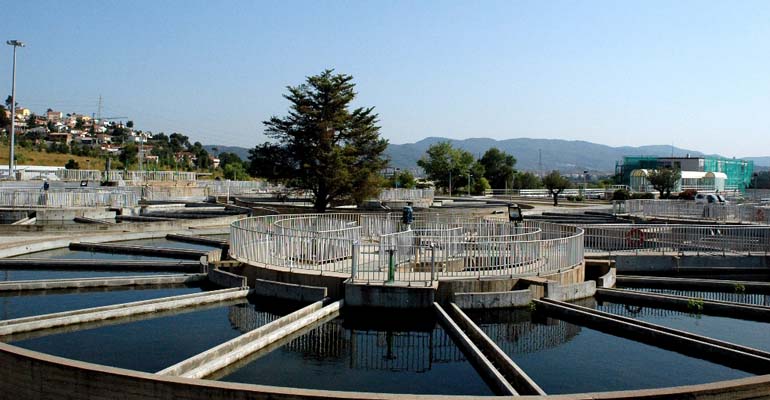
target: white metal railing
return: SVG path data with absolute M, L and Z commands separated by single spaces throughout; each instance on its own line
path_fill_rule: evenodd
M 532 197 L 551 197 L 550 192 L 546 189 L 487 189 L 484 194 L 498 196 L 509 196 Z M 576 196 L 580 195 L 587 196 L 600 196 L 605 194 L 609 190 L 601 188 L 589 188 L 585 189 L 581 188 L 564 189 L 559 195 L 559 197 Z
M 626 200 L 624 204 L 625 212 L 631 215 L 639 216 L 702 220 L 722 222 L 755 223 L 766 224 L 770 223 L 770 207 L 752 204 L 734 204 L 698 203 L 694 201 L 680 200 L 656 200 L 641 199 L 637 200 Z
M 683 252 L 734 254 L 767 254 L 770 249 L 770 226 L 691 225 L 625 224 L 594 224 L 583 225 L 586 249 L 605 252 L 662 252 L 685 253 Z
M 412 189 L 395 188 L 391 189 L 382 190 L 378 196 L 379 201 L 423 201 L 432 202 L 435 195 L 434 189 Z
M 52 190 L 46 191 L 38 190 L 6 190 L 0 191 L 0 206 L 17 207 L 42 207 L 55 208 L 78 207 L 136 207 L 140 197 L 135 193 L 130 191 L 116 190 L 98 190 L 88 189 L 66 190 Z
M 137 184 L 145 182 L 162 181 L 195 181 L 197 178 L 197 173 L 184 171 L 131 171 L 113 170 L 109 171 L 89 170 L 56 170 L 55 175 L 60 179 L 66 181 L 90 180 L 95 181 L 107 180 L 112 181 L 125 181 Z
M 146 200 L 162 201 L 187 200 L 199 200 L 207 198 L 206 188 L 202 188 L 187 186 L 142 186 L 142 197 Z
M 266 181 L 250 181 L 212 180 L 198 180 L 196 183 L 198 187 L 204 187 L 208 189 L 210 195 L 220 196 L 231 195 L 239 195 L 248 194 L 267 193 L 285 190 L 284 186 L 277 186 L 268 184 Z
M 101 181 L 102 172 L 98 170 L 86 170 L 66 169 L 61 170 L 57 170 L 55 174 L 60 180 L 67 181 L 81 181 L 85 180 L 92 181 Z
M 302 215 L 278 215 L 248 218 L 234 222 L 231 226 L 230 256 L 250 264 L 320 271 L 331 271 L 351 276 L 353 280 L 373 282 L 396 281 L 412 283 L 427 283 L 446 277 L 519 276 L 549 274 L 573 268 L 583 262 L 583 230 L 579 227 L 532 221 L 518 226 L 508 222 L 486 221 L 480 218 L 452 215 L 431 216 L 418 214 L 413 229 L 407 229 L 390 214 L 308 214 Z
M 120 171 L 122 174 L 122 179 L 126 181 L 138 182 L 157 181 L 195 181 L 197 178 L 197 173 L 184 171 Z

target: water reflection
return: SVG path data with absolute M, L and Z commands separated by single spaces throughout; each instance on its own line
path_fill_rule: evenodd
M 432 312 L 425 313 L 410 313 L 368 315 L 345 312 L 342 317 L 323 323 L 256 354 L 235 367 L 216 376 L 228 381 L 334 390 L 346 390 L 404 393 L 457 394 L 492 394 L 453 341 L 437 322 Z
M 711 300 L 733 302 L 765 306 L 770 306 L 770 295 L 766 294 L 740 293 L 717 292 L 671 289 L 645 288 L 628 288 L 631 290 L 653 293 L 665 294 L 681 296 L 692 298 L 700 298 L 706 300 Z

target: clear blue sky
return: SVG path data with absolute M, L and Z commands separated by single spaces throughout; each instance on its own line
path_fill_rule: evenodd
M 770 1 L 388 1 L 74 1 L 8 1 L 1 6 L 0 40 L 21 39 L 29 45 L 18 54 L 18 101 L 39 113 L 49 107 L 66 112 L 96 113 L 98 95 L 104 96 L 104 116 L 129 116 L 140 130 L 182 132 L 205 144 L 252 146 L 265 140 L 261 121 L 286 112 L 285 88 L 329 67 L 354 76 L 359 94 L 357 105 L 375 106 L 380 115 L 383 136 L 393 143 L 413 142 L 428 136 L 513 138 L 518 137 L 577 139 L 613 145 L 667 144 L 729 156 L 770 155 Z M 11 47 L 3 45 L 0 60 L 0 93 L 10 92 Z

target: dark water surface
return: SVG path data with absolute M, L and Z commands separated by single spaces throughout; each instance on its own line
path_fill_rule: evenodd
M 244 303 L 230 306 L 216 306 L 206 309 L 185 309 L 193 311 L 154 318 L 150 315 L 145 320 L 110 325 L 78 331 L 13 341 L 12 344 L 32 350 L 78 360 L 148 372 L 156 372 L 276 319 L 282 316 L 275 313 L 274 307 L 264 307 L 267 311 L 262 311 L 262 305 L 244 301 Z
M 72 251 L 67 248 L 57 249 L 25 254 L 12 258 L 36 258 L 59 259 L 83 259 L 126 260 L 149 260 L 172 261 L 173 258 L 158 257 L 139 255 L 114 254 L 98 252 L 80 251 Z M 208 251 L 216 249 L 215 247 L 200 244 L 190 243 L 168 240 L 164 238 L 156 238 L 152 239 L 145 239 L 111 242 L 104 244 L 128 245 L 163 248 L 186 249 Z
M 342 318 L 335 319 L 266 354 L 260 354 L 258 358 L 221 379 L 227 381 L 293 387 L 333 390 L 425 394 L 447 394 L 492 395 L 491 391 L 442 327 L 429 316 L 426 322 L 407 325 L 382 321 L 374 325 L 356 319 L 355 324 L 349 324 Z
M 747 373 L 702 360 L 554 319 L 533 321 L 528 311 L 507 310 L 495 313 L 471 313 L 471 318 L 548 394 L 557 394 L 654 388 L 703 383 L 752 376 Z M 697 373 L 688 373 L 684 371 L 697 371 Z
M 722 317 L 687 313 L 647 307 L 629 306 L 614 303 L 604 302 L 596 306 L 598 310 L 629 317 L 656 324 L 742 345 L 752 347 L 770 352 L 770 324 L 766 323 Z
M 149 286 L 142 286 L 133 288 L 114 288 L 107 290 L 101 288 L 93 290 L 81 290 L 77 292 L 60 290 L 42 291 L 26 291 L 22 296 L 15 292 L 0 294 L 0 319 L 4 320 L 37 315 L 116 304 L 200 292 L 203 288 L 182 286 L 161 288 Z
M 764 294 L 738 293 L 715 292 L 686 290 L 650 288 L 628 288 L 628 290 L 641 291 L 651 293 L 656 293 L 665 294 L 710 300 L 734 302 L 757 305 L 770 306 L 770 295 Z
M 168 240 L 164 238 L 154 238 L 152 239 L 144 239 L 115 242 L 109 242 L 116 244 L 124 245 L 145 246 L 163 248 L 186 249 L 209 251 L 219 248 L 219 247 L 200 244 Z M 215 239 L 217 238 L 205 236 L 206 238 Z
M 83 278 L 106 277 L 121 277 L 141 275 L 162 275 L 175 274 L 174 272 L 164 271 L 159 272 L 143 271 L 99 271 L 77 270 L 33 270 L 13 269 L 11 270 L 0 270 L 0 281 L 38 280 L 45 279 L 68 279 Z
M 116 254 L 105 253 L 85 251 L 72 251 L 65 247 L 60 249 L 49 250 L 21 255 L 11 258 L 24 259 L 30 258 L 53 259 L 78 259 L 101 260 L 126 260 L 149 261 L 174 261 L 174 258 L 157 257 L 138 255 Z

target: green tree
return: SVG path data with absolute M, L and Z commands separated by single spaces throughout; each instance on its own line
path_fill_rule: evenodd
M 11 109 L 11 105 L 13 101 L 13 97 L 10 95 L 9 94 L 5 101 L 6 108 L 9 110 Z M 15 102 L 15 106 L 18 107 L 18 102 Z
M 481 177 L 481 178 L 474 181 L 472 185 L 472 193 L 475 195 L 481 195 L 485 194 L 486 190 L 491 189 L 491 187 L 488 181 L 485 177 Z
M 34 113 L 31 113 L 27 119 L 27 128 L 29 129 L 34 128 L 38 126 L 36 121 L 37 117 Z
M 238 164 L 242 165 L 244 163 L 237 154 L 230 152 L 224 152 L 219 154 L 219 158 L 220 162 L 219 167 L 224 170 L 228 165 L 234 164 Z M 212 151 L 216 151 L 213 148 Z
M 493 188 L 500 189 L 512 186 L 512 181 L 516 171 L 514 167 L 516 163 L 516 159 L 512 156 L 494 147 L 486 151 L 479 161 L 480 164 L 484 166 L 485 171 L 484 176 Z
M 10 119 L 11 118 L 6 115 L 6 107 L 0 105 L 0 129 L 10 129 Z
M 40 129 L 35 129 L 31 130 L 28 130 L 28 131 L 24 133 L 23 138 L 30 140 L 34 142 L 42 140 L 44 140 L 48 135 L 44 130 Z
M 225 179 L 238 180 L 248 180 L 249 176 L 242 163 L 228 163 L 223 169 L 223 176 Z
M 125 169 L 129 169 L 137 160 L 138 152 L 138 148 L 135 143 L 130 143 L 123 146 L 119 156 L 119 160 L 123 165 Z
M 660 194 L 660 198 L 667 198 L 671 195 L 671 190 L 676 187 L 677 182 L 681 179 L 681 173 L 680 169 L 664 168 L 662 169 L 656 169 L 648 172 L 647 179 L 656 191 L 657 190 Z
M 170 135 L 168 139 L 169 141 L 169 145 L 171 152 L 176 153 L 186 151 L 191 145 L 188 137 L 182 134 L 174 132 Z
M 127 121 L 126 126 L 127 128 L 132 129 L 134 126 L 134 122 L 132 120 L 128 120 L 130 121 Z
M 558 171 L 554 170 L 543 178 L 543 184 L 548 190 L 550 194 L 553 198 L 553 202 L 554 206 L 558 206 L 558 195 L 565 189 L 570 186 L 570 182 L 565 177 L 561 176 Z
M 324 212 L 329 204 L 344 199 L 349 199 L 358 203 L 378 193 L 380 177 L 378 172 L 387 165 L 387 160 L 382 155 L 387 146 L 387 140 L 380 138 L 377 114 L 373 112 L 373 107 L 350 109 L 350 105 L 356 96 L 352 75 L 334 74 L 332 70 L 325 70 L 319 75 L 307 77 L 305 83 L 287 89 L 289 93 L 284 96 L 291 103 L 288 115 L 281 117 L 274 116 L 263 123 L 266 127 L 265 134 L 276 142 L 267 142 L 250 150 L 250 173 L 276 181 L 283 181 L 290 187 L 312 191 L 315 211 Z
M 75 129 L 78 130 L 83 130 L 85 126 L 85 125 L 84 121 L 82 117 L 77 117 L 76 120 Z
M 514 183 L 514 189 L 537 189 L 542 187 L 542 181 L 538 176 L 531 172 L 519 172 L 515 174 Z
M 389 185 L 390 187 L 410 189 L 416 187 L 416 181 L 412 173 L 407 170 L 402 170 L 404 171 L 399 171 L 394 174 L 389 181 Z
M 190 148 L 189 150 L 195 158 L 195 166 L 199 169 L 208 169 L 212 167 L 212 162 L 208 153 L 203 147 L 200 142 L 195 142 Z
M 65 169 L 80 169 L 79 163 L 77 162 L 73 159 L 69 159 L 67 163 L 64 165 Z
M 430 146 L 427 150 L 426 153 L 417 163 L 425 172 L 428 178 L 433 181 L 438 188 L 447 189 L 451 187 L 456 189 L 463 184 L 464 179 L 467 183 L 467 175 L 474 163 L 474 156 L 469 152 L 461 149 L 455 148 L 448 142 L 440 142 Z

